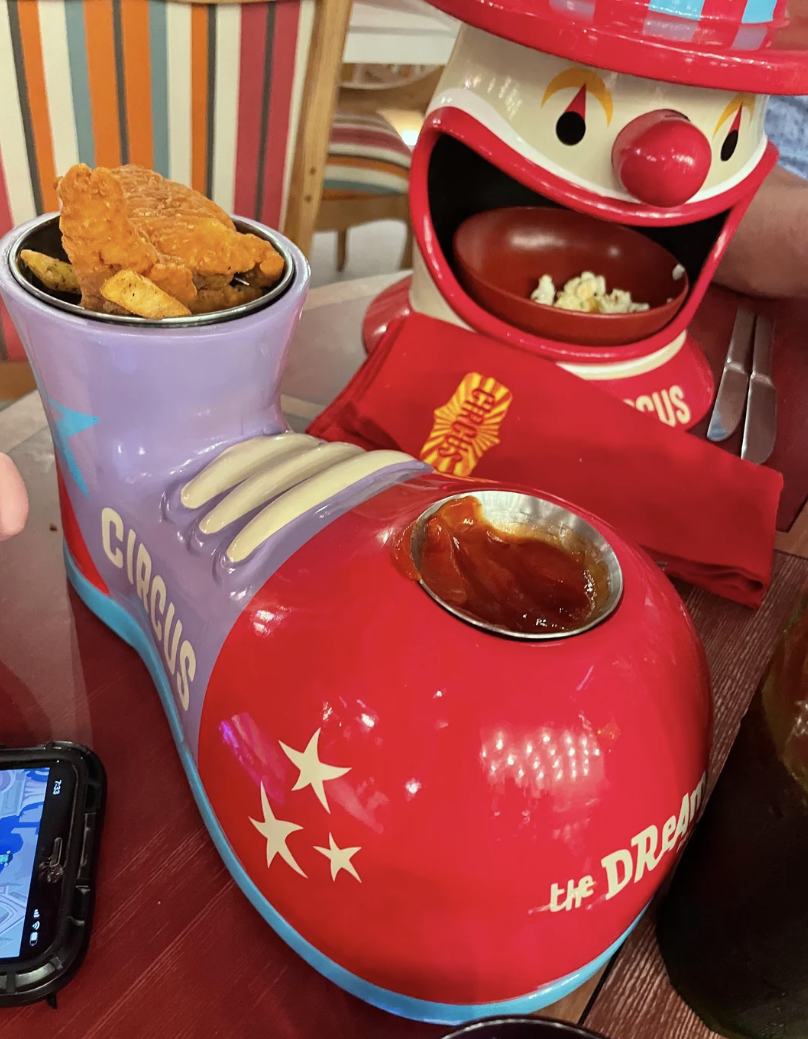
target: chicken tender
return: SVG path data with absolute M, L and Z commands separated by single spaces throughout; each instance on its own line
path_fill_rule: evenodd
M 284 261 L 269 242 L 256 236 L 240 233 L 223 209 L 194 190 L 168 180 L 154 172 L 132 164 L 115 169 L 91 168 L 81 164 L 72 167 L 57 185 L 62 207 L 60 222 L 64 247 L 76 272 L 82 290 L 82 305 L 89 309 L 120 312 L 100 291 L 104 283 L 120 270 L 128 270 L 145 277 L 190 310 L 200 290 L 208 293 L 197 312 L 209 310 L 213 297 L 209 290 L 215 290 L 224 298 L 224 290 L 236 273 L 258 289 L 272 285 L 282 276 Z
M 283 270 L 283 260 L 268 242 L 253 235 L 240 233 L 223 209 L 200 193 L 164 178 L 155 172 L 136 165 L 127 165 L 111 171 L 121 184 L 127 201 L 127 215 L 134 227 L 162 253 L 182 261 L 199 280 L 224 275 L 228 281 L 236 274 L 251 273 L 253 284 L 272 285 L 279 279 Z
M 164 291 L 186 306 L 196 297 L 196 290 L 191 269 L 180 261 L 163 254 L 145 237 L 140 234 L 128 216 L 126 199 L 122 185 L 110 170 L 103 168 L 92 170 L 83 163 L 71 168 L 58 184 L 58 191 L 61 202 L 60 226 L 63 244 L 80 284 L 83 306 L 91 310 L 126 313 L 104 299 L 101 288 L 111 276 L 121 270 L 127 269 L 150 279 Z

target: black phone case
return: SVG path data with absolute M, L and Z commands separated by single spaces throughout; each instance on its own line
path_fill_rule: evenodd
M 106 796 L 106 774 L 100 759 L 88 748 L 69 742 L 50 742 L 41 746 L 19 750 L 0 746 L 0 767 L 24 767 L 47 759 L 68 761 L 77 769 L 77 782 L 71 826 L 68 857 L 65 866 L 63 906 L 55 940 L 42 956 L 28 963 L 0 965 L 0 1006 L 19 1006 L 47 999 L 53 1000 L 55 993 L 69 981 L 81 964 L 89 944 L 95 896 L 98 850 Z M 10 761 L 4 766 L 6 756 Z

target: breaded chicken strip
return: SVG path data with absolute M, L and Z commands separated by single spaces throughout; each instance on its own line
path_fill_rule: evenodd
M 104 300 L 100 290 L 105 281 L 120 270 L 129 269 L 149 278 L 167 293 L 186 305 L 194 299 L 196 294 L 192 271 L 181 262 L 161 254 L 149 240 L 143 237 L 128 218 L 127 203 L 121 183 L 110 170 L 103 168 L 92 170 L 83 163 L 71 168 L 57 185 L 61 204 L 60 228 L 64 247 L 78 277 L 82 292 L 82 306 L 99 311 L 119 310 Z
M 226 283 L 236 274 L 248 274 L 251 284 L 272 285 L 279 279 L 283 270 L 283 260 L 269 242 L 251 234 L 241 234 L 223 209 L 200 193 L 164 178 L 153 171 L 134 165 L 127 165 L 112 171 L 122 185 L 127 202 L 127 215 L 140 234 L 146 238 L 162 253 L 180 260 L 192 270 L 198 287 L 221 287 L 223 275 Z
M 258 237 L 239 233 L 223 210 L 204 196 L 142 167 L 127 166 L 112 170 L 101 167 L 93 170 L 82 164 L 72 167 L 57 185 L 62 205 L 60 224 L 64 245 L 82 288 L 82 304 L 89 309 L 108 311 L 115 309 L 99 292 L 105 280 L 120 270 L 129 269 L 148 278 L 184 305 L 191 306 L 198 289 L 223 288 L 237 272 L 245 275 L 253 285 L 271 285 L 281 276 L 284 261 L 269 243 Z

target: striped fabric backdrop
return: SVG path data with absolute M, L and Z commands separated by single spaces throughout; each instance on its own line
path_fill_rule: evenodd
M 312 29 L 315 0 L 279 0 L 275 2 L 219 5 L 175 3 L 168 0 L 0 0 L 0 236 L 16 224 L 58 207 L 53 179 L 76 162 L 113 167 L 128 162 L 144 165 L 207 194 L 229 212 L 257 219 L 270 226 L 282 228 Z M 0 360 L 22 358 L 22 349 L 0 302 Z

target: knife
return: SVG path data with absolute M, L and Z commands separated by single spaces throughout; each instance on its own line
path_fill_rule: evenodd
M 748 366 L 755 325 L 755 315 L 741 306 L 737 312 L 729 347 L 716 399 L 707 434 L 708 440 L 715 442 L 723 441 L 732 435 L 740 423 L 746 402 L 749 381 Z
M 741 453 L 742 458 L 762 465 L 772 454 L 776 437 L 776 417 L 777 413 L 776 390 L 771 378 L 773 327 L 770 319 L 758 315 L 755 327 L 753 360 L 748 392 L 746 416 Z

